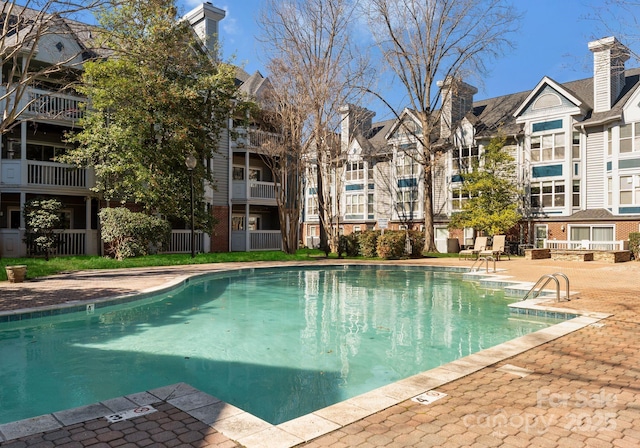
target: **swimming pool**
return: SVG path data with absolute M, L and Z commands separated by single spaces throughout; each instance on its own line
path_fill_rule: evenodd
M 455 274 L 408 267 L 344 266 L 316 268 L 278 268 L 229 272 L 192 280 L 185 286 L 153 298 L 83 312 L 0 324 L 0 424 L 183 381 L 274 424 L 276 424 L 553 324 L 557 319 L 512 315 L 507 308 L 508 300 L 498 291 L 485 290 Z

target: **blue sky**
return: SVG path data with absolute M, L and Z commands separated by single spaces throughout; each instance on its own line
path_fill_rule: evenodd
M 513 0 L 523 16 L 520 33 L 514 38 L 515 48 L 492 65 L 483 86 L 477 86 L 479 91 L 475 99 L 483 99 L 532 89 L 546 75 L 559 82 L 564 82 L 592 76 L 592 56 L 587 47 L 588 42 L 604 35 L 599 21 L 586 19 L 592 11 L 590 5 L 604 6 L 606 0 Z M 228 13 L 221 23 L 221 35 L 224 57 L 228 58 L 235 54 L 234 62 L 244 66 L 249 73 L 260 70 L 264 75 L 266 62 L 260 56 L 260 43 L 254 38 L 261 32 L 255 22 L 263 0 L 208 0 Z M 180 0 L 184 12 L 199 4 L 199 0 Z M 376 119 L 388 118 L 388 113 L 375 105 L 368 105 L 378 112 Z M 637 61 L 629 60 L 626 66 L 631 67 L 639 66 Z

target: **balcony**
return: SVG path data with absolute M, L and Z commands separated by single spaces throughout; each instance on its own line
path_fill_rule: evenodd
M 260 148 L 264 145 L 270 144 L 277 145 L 282 145 L 283 139 L 281 135 L 258 130 L 249 130 L 247 135 L 247 130 L 239 130 L 237 139 L 236 140 L 236 147 L 239 148 L 254 148 L 252 149 Z
M 191 230 L 178 230 L 174 229 L 171 233 L 171 239 L 167 250 L 162 250 L 161 253 L 191 253 Z M 204 234 L 201 230 L 194 233 L 195 253 L 205 252 L 204 243 Z
M 26 100 L 28 104 L 24 114 L 39 119 L 57 120 L 67 122 L 75 122 L 84 116 L 84 108 L 82 104 L 86 102 L 85 98 L 67 95 L 46 90 L 36 89 L 28 89 Z
M 263 203 L 267 205 L 276 205 L 276 184 L 272 182 L 252 181 L 247 182 L 243 180 L 239 180 L 232 183 L 232 200 L 239 201 L 251 201 Z
M 46 162 L 27 160 L 27 183 L 31 185 L 52 186 L 66 187 L 87 188 L 89 185 L 88 174 L 88 170 L 53 162 Z

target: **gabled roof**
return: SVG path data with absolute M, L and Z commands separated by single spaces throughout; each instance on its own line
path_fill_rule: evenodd
M 584 101 L 572 92 L 556 82 L 552 79 L 546 76 L 544 76 L 540 82 L 536 86 L 522 102 L 521 104 L 514 113 L 517 118 L 533 100 L 547 85 L 562 95 L 578 107 L 583 107 Z
M 268 85 L 268 79 L 263 76 L 259 71 L 257 71 L 243 81 L 239 89 L 243 93 L 244 93 L 252 97 L 258 97 L 262 88 Z

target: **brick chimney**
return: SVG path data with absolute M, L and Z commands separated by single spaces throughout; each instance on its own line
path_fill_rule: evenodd
M 594 76 L 593 80 L 594 96 L 593 113 L 609 111 L 623 89 L 625 84 L 625 61 L 629 59 L 630 55 L 629 50 L 614 37 L 607 37 L 595 41 L 589 42 L 588 46 L 589 50 L 593 52 L 594 58 Z
M 452 127 L 464 117 L 473 107 L 473 96 L 478 92 L 477 88 L 465 83 L 461 80 L 448 75 L 443 81 L 438 81 L 437 84 L 440 89 L 441 101 L 440 132 L 440 137 L 445 139 L 450 137 L 452 132 Z

